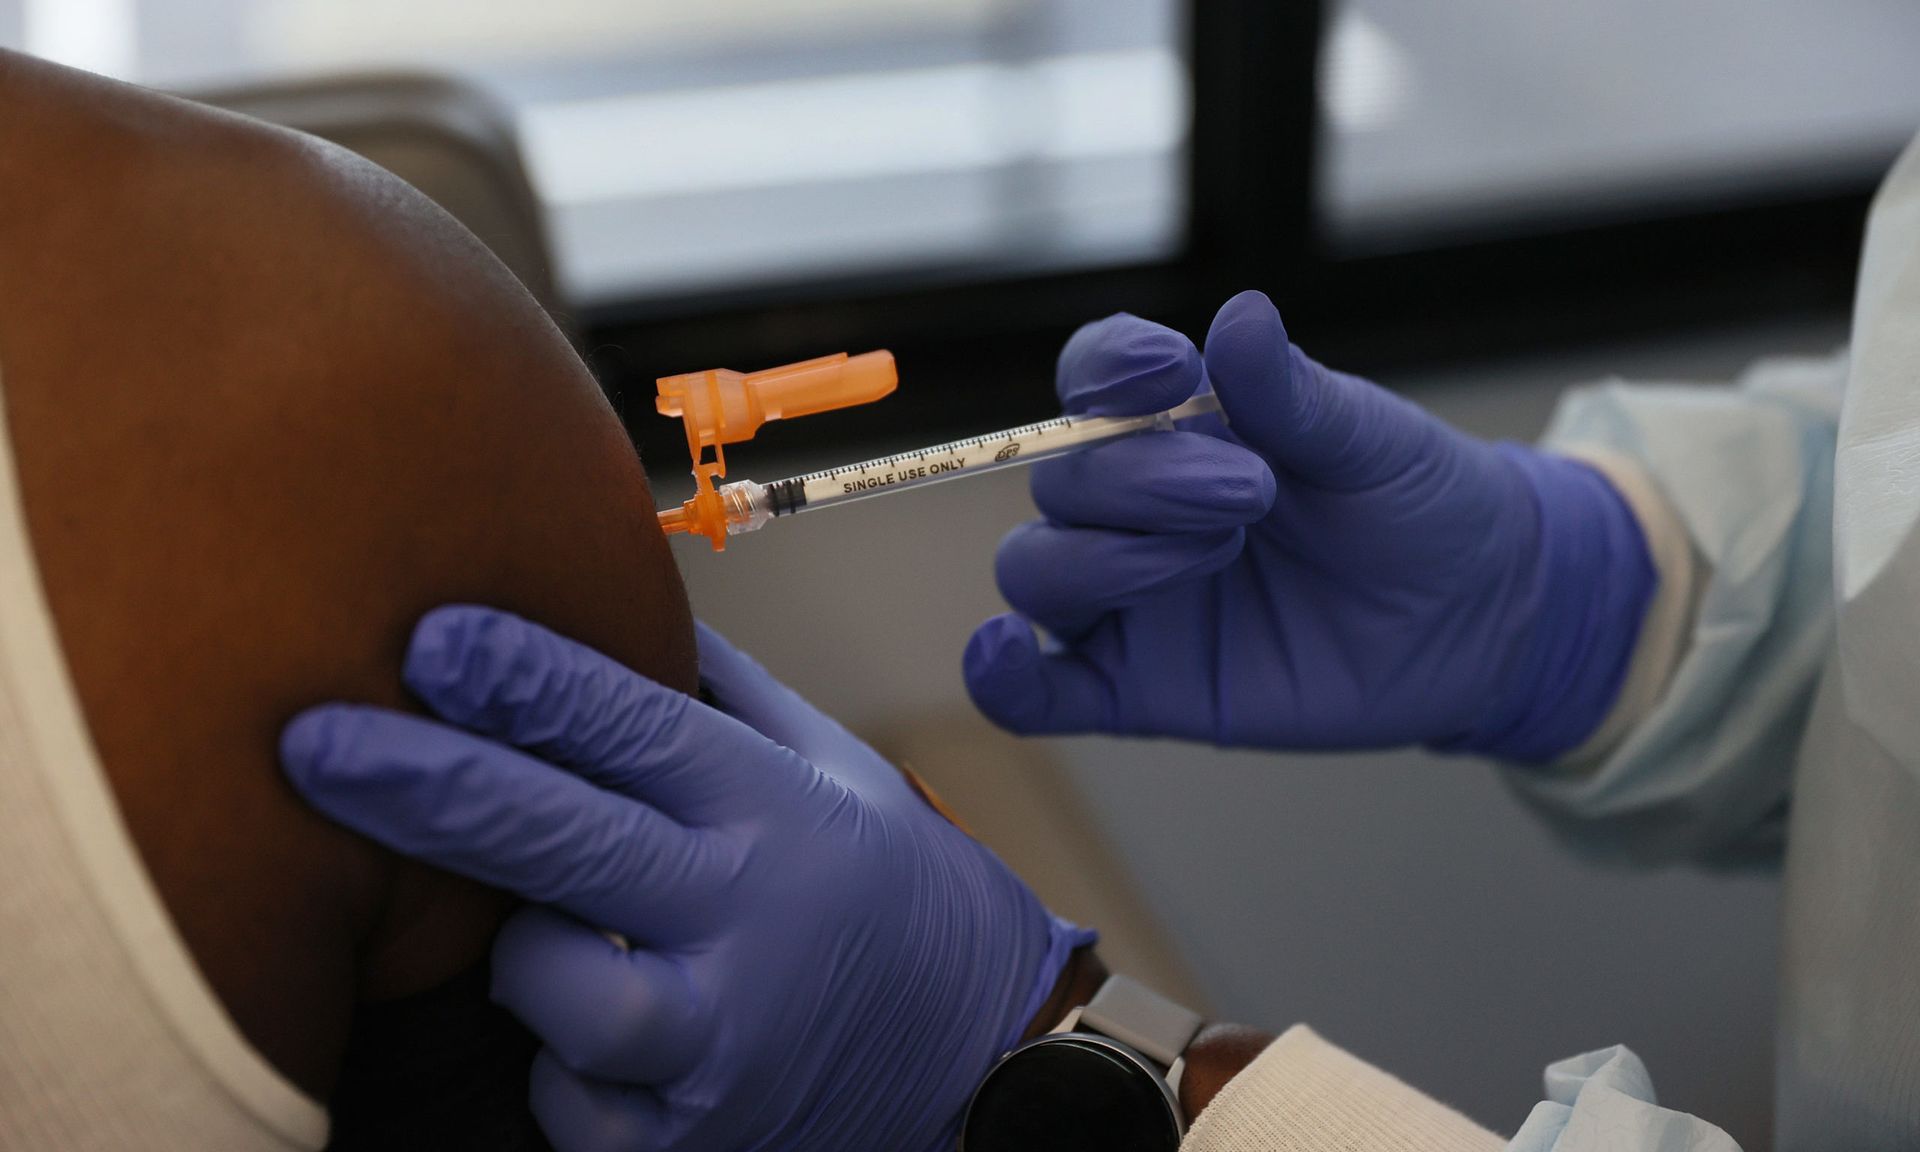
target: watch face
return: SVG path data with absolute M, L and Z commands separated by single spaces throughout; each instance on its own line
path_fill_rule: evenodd
M 965 1152 L 1174 1152 L 1181 1140 L 1177 1105 L 1164 1079 L 1138 1055 L 1101 1037 L 1066 1033 L 1019 1049 L 996 1066 L 979 1087 L 968 1111 L 960 1146 Z

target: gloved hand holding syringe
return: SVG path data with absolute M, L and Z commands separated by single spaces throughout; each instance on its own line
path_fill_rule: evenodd
M 1178 420 L 1221 412 L 1213 393 L 1200 393 L 1171 410 L 1131 417 L 1065 416 L 762 484 L 748 479 L 715 486 L 714 480 L 726 476 L 722 445 L 747 441 L 766 420 L 810 414 L 870 402 L 891 393 L 898 381 L 892 354 L 878 351 L 852 357 L 841 354 L 751 374 L 714 370 L 659 379 L 657 407 L 662 414 L 683 417 L 694 462 L 697 493 L 679 508 L 661 511 L 658 519 L 665 532 L 708 535 L 716 551 L 724 549 L 726 537 L 755 530 L 774 518 L 1039 461 L 1123 436 L 1173 428 Z M 706 448 L 714 449 L 711 462 L 701 458 Z

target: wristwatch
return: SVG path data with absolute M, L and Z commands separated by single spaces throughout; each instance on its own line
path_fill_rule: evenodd
M 1187 1127 L 1178 1102 L 1178 1086 L 1184 1066 L 1183 1054 L 1203 1023 L 1199 1015 L 1128 978 L 1113 975 L 1084 1007 L 1073 1010 L 1055 1029 L 1010 1051 L 995 1064 L 976 1090 L 967 1109 L 959 1145 L 961 1152 L 1175 1152 Z

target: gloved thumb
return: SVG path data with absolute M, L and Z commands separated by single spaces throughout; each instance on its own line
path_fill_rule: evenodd
M 1060 353 L 1056 373 L 1056 391 L 1065 412 L 1074 415 L 1129 416 L 1149 414 L 1175 407 L 1201 389 L 1204 380 L 1200 354 L 1186 335 L 1130 314 L 1120 313 L 1083 326 L 1070 338 Z
M 1430 447 L 1436 422 L 1416 406 L 1363 379 L 1324 368 L 1291 343 L 1276 307 L 1262 292 L 1248 291 L 1234 297 L 1218 311 L 1209 331 L 1204 352 L 1205 366 L 1235 435 L 1268 460 L 1270 466 L 1317 486 L 1345 490 L 1370 487 L 1400 472 Z
M 1005 730 L 1020 735 L 1063 734 L 1113 730 L 1111 687 L 1097 670 L 1073 652 L 1044 653 L 1030 624 L 1015 614 L 1004 614 L 983 622 L 969 641 L 963 659 L 963 673 L 971 698 L 984 716 Z
M 701 681 L 718 708 L 778 744 L 790 749 L 830 776 L 874 799 L 906 786 L 899 773 L 838 722 L 815 707 L 705 623 L 696 621 Z

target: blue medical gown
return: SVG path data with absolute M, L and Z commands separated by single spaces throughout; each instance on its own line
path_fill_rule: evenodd
M 1831 538 L 1835 444 L 1847 366 L 1845 356 L 1765 362 L 1753 367 L 1736 387 L 1609 384 L 1577 391 L 1565 400 L 1547 436 L 1547 446 L 1624 458 L 1645 470 L 1686 530 L 1697 586 L 1687 644 L 1657 705 L 1606 755 L 1542 769 L 1508 768 L 1508 782 L 1575 850 L 1588 855 L 1654 861 L 1689 859 L 1722 866 L 1771 867 L 1780 860 L 1798 755 L 1820 675 L 1833 656 L 1834 618 Z M 1631 1050 L 1616 1047 L 1554 1064 L 1547 1072 L 1547 1094 L 1510 1146 L 1518 1152 L 1620 1152 L 1736 1149 L 1732 1139 L 1705 1121 L 1658 1107 L 1648 1072 Z
M 1765 360 L 1732 388 L 1614 384 L 1576 391 L 1563 404 L 1547 435 L 1546 446 L 1622 456 L 1644 468 L 1686 529 L 1698 586 L 1689 641 L 1660 701 L 1603 760 L 1507 771 L 1508 781 L 1577 852 L 1655 862 L 1685 859 L 1716 865 L 1775 865 L 1781 852 L 1794 768 L 1818 677 L 1832 655 L 1834 628 L 1832 556 L 1834 454 L 1847 360 Z
M 1548 445 L 1624 457 L 1640 466 L 1685 529 L 1694 580 L 1691 631 L 1660 697 L 1615 746 L 1547 770 L 1509 769 L 1508 781 L 1576 850 L 1602 856 L 1760 866 L 1785 859 L 1775 1136 L 1780 1151 L 1920 1149 L 1920 144 L 1912 146 L 1881 189 L 1868 230 L 1849 353 L 1827 359 L 1762 362 L 1733 389 L 1606 385 L 1570 395 L 1549 431 Z M 1708 1122 L 1658 1107 L 1647 1071 L 1629 1050 L 1615 1047 L 1552 1066 L 1546 1095 L 1510 1146 L 1523 1152 L 1656 1152 L 1734 1149 L 1733 1141 Z

